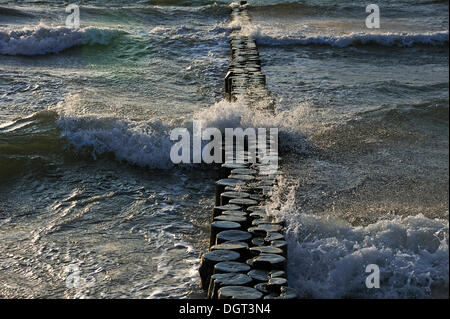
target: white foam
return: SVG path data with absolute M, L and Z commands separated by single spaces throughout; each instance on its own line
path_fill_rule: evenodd
M 170 150 L 172 143 L 169 138 L 168 128 L 162 123 L 158 121 L 142 123 L 136 123 L 111 117 L 103 117 L 96 115 L 86 115 L 82 116 L 70 115 L 63 115 L 56 121 L 62 132 L 62 136 L 67 137 L 76 148 L 87 147 L 93 148 L 91 154 L 95 157 L 103 154 L 112 152 L 118 160 L 123 160 L 133 164 L 154 168 L 167 169 L 172 167 L 173 165 L 170 159 Z
M 194 114 L 194 119 L 201 121 L 203 128 L 210 127 L 217 128 L 224 132 L 225 128 L 233 128 L 240 127 L 244 129 L 249 128 L 278 128 L 280 139 L 280 148 L 294 152 L 302 153 L 306 151 L 308 144 L 303 134 L 300 130 L 299 124 L 303 119 L 308 108 L 306 104 L 300 104 L 290 109 L 284 110 L 277 110 L 276 114 L 264 110 L 266 106 L 263 101 L 260 105 L 255 105 L 254 108 L 259 109 L 258 113 L 248 107 L 244 102 L 243 97 L 239 97 L 237 101 L 231 103 L 226 100 L 219 101 L 210 107 Z
M 153 260 L 155 261 L 157 266 L 150 286 L 154 288 L 149 293 L 148 298 L 181 298 L 186 297 L 186 292 L 191 291 L 197 287 L 199 278 L 198 269 L 199 264 L 198 253 L 192 246 L 184 241 L 181 235 L 172 233 L 168 229 L 172 227 L 170 224 L 157 230 L 153 230 L 146 233 L 146 237 L 150 244 L 156 244 Z M 176 254 L 170 252 L 173 250 L 177 250 Z M 180 254 L 183 258 L 179 259 Z M 163 283 L 164 288 L 160 287 Z M 166 284 L 169 280 L 169 285 Z
M 286 235 L 288 242 L 288 277 L 290 285 L 294 287 L 302 297 L 317 298 L 427 298 L 449 289 L 449 253 L 448 249 L 449 235 L 449 220 L 430 219 L 421 214 L 415 216 L 401 217 L 397 216 L 384 219 L 370 225 L 355 227 L 340 219 L 326 215 L 317 215 L 303 214 L 300 207 L 295 201 L 295 188 L 292 188 L 287 199 L 282 200 L 276 195 L 273 207 L 281 207 L 279 214 L 287 219 Z M 368 275 L 364 270 L 369 263 L 380 266 L 381 284 L 379 289 L 366 289 L 365 281 Z M 285 186 L 282 180 L 280 185 Z
M 102 154 L 113 153 L 117 159 L 141 166 L 162 169 L 171 169 L 174 165 L 170 158 L 170 151 L 174 142 L 170 140 L 170 131 L 175 128 L 172 124 L 164 123 L 157 119 L 146 121 L 133 121 L 123 118 L 86 111 L 80 103 L 77 95 L 70 95 L 54 109 L 59 117 L 55 123 L 60 127 L 62 136 L 66 138 L 78 149 L 84 148 L 90 152 L 94 158 Z M 299 130 L 299 120 L 305 116 L 305 105 L 299 105 L 293 109 L 284 111 L 280 110 L 277 114 L 262 111 L 256 113 L 247 107 L 241 98 L 232 103 L 225 100 L 220 101 L 209 107 L 194 114 L 193 119 L 187 119 L 179 126 L 186 128 L 192 133 L 192 120 L 199 120 L 203 129 L 210 128 L 219 128 L 223 133 L 225 128 L 278 128 L 281 143 L 279 148 L 293 152 L 303 153 L 307 150 L 308 144 L 305 137 Z
M 257 27 L 255 26 L 251 35 L 254 36 L 259 44 L 274 46 L 299 45 L 325 45 L 335 47 L 345 47 L 359 45 L 377 45 L 389 47 L 411 47 L 417 45 L 425 45 L 436 46 L 448 44 L 449 38 L 449 31 L 418 33 L 353 33 L 341 35 L 332 35 L 324 34 L 306 35 L 300 32 L 295 32 L 288 34 L 281 30 Z
M 90 151 L 93 157 L 107 153 L 113 153 L 118 160 L 123 160 L 133 164 L 154 168 L 167 169 L 172 167 L 173 165 L 170 159 L 170 151 L 172 144 L 170 140 L 170 127 L 158 120 L 150 121 L 132 121 L 109 114 L 107 115 L 96 112 L 87 112 L 80 101 L 78 95 L 69 95 L 53 109 L 60 116 L 55 123 L 60 127 L 62 136 L 68 139 L 77 149 L 84 148 Z
M 14 30 L 6 30 L 0 31 L 0 54 L 7 55 L 40 55 L 52 53 L 58 53 L 69 48 L 77 46 L 98 44 L 103 45 L 107 45 L 114 38 L 123 33 L 123 31 L 112 29 L 101 29 L 93 27 L 78 29 L 74 29 L 63 27 L 49 27 L 42 24 L 33 28 L 25 28 Z
M 306 46 L 309 45 L 325 45 L 335 47 L 345 47 L 359 45 L 377 45 L 389 47 L 411 47 L 417 45 L 423 45 L 438 46 L 448 44 L 449 40 L 449 30 L 419 33 L 415 32 L 356 32 L 346 33 L 328 28 L 319 28 L 316 26 L 305 24 L 275 23 L 272 21 L 265 21 L 253 22 L 248 20 L 244 15 L 243 19 L 239 16 L 230 23 L 230 27 L 237 30 L 244 36 L 255 38 L 260 45 L 275 46 L 300 45 Z

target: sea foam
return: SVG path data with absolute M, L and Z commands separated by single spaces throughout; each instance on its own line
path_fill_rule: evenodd
M 372 224 L 365 226 L 354 226 L 338 218 L 325 213 L 317 215 L 303 213 L 301 207 L 295 200 L 296 187 L 287 185 L 287 181 L 281 178 L 279 190 L 273 197 L 273 203 L 269 206 L 272 212 L 285 218 L 287 222 L 286 235 L 288 243 L 288 276 L 289 284 L 296 289 L 301 297 L 312 298 L 418 298 L 445 297 L 445 291 L 448 299 L 449 275 L 449 220 L 431 219 L 421 214 L 414 216 L 387 216 Z M 365 268 L 370 264 L 376 264 L 380 270 L 380 288 L 368 289 L 365 284 L 368 274 Z
M 335 35 L 319 34 L 315 35 L 291 34 L 287 35 L 271 31 L 266 31 L 260 27 L 254 27 L 253 35 L 259 44 L 268 46 L 311 45 L 323 45 L 342 48 L 345 47 L 363 45 L 377 45 L 387 47 L 411 47 L 419 45 L 439 46 L 448 45 L 449 39 L 449 31 L 418 33 L 353 33 L 341 35 Z
M 49 27 L 42 24 L 34 28 L 25 28 L 14 30 L 7 30 L 0 31 L 0 54 L 7 55 L 43 55 L 51 53 L 58 53 L 75 46 L 92 45 L 98 44 L 103 45 L 109 44 L 112 39 L 123 33 L 123 31 L 112 29 L 102 29 L 93 27 L 89 27 L 80 29 L 74 29 L 63 27 Z
M 139 166 L 163 169 L 169 169 L 175 167 L 170 158 L 170 152 L 175 141 L 170 141 L 170 132 L 177 127 L 172 124 L 163 122 L 157 118 L 143 121 L 134 121 L 109 115 L 83 112 L 76 96 L 69 96 L 55 108 L 58 115 L 56 122 L 61 131 L 61 135 L 69 140 L 76 149 L 84 148 L 89 150 L 94 158 L 107 153 L 113 153 L 116 158 Z M 200 121 L 202 129 L 211 128 L 219 128 L 223 133 L 225 128 L 278 128 L 282 150 L 299 153 L 307 151 L 308 145 L 305 138 L 298 129 L 298 120 L 304 116 L 303 105 L 291 110 L 280 110 L 276 115 L 266 112 L 254 113 L 244 102 L 241 98 L 231 103 L 225 100 L 220 101 L 207 108 L 197 111 L 192 118 L 185 118 L 182 123 L 176 124 L 192 132 L 192 120 Z
M 57 124 L 61 129 L 62 136 L 68 139 L 77 148 L 81 148 L 85 147 L 89 148 L 94 158 L 101 154 L 112 153 L 119 160 L 144 167 L 167 169 L 173 167 L 170 157 L 170 151 L 172 144 L 167 127 L 162 123 L 158 121 L 152 122 L 135 122 L 91 114 L 92 115 L 63 115 L 57 120 Z

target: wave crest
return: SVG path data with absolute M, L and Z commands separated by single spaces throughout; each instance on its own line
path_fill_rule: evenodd
M 62 136 L 65 137 L 78 149 L 87 147 L 92 149 L 91 153 L 94 158 L 100 155 L 108 153 L 113 153 L 116 159 L 144 167 L 163 169 L 168 169 L 173 167 L 170 157 L 170 150 L 172 146 L 172 142 L 169 137 L 169 128 L 160 122 L 135 123 L 128 121 L 115 118 L 101 117 L 97 115 L 87 115 L 83 116 L 62 114 L 56 123 L 60 128 Z
M 266 34 L 259 29 L 254 35 L 258 43 L 262 45 L 272 46 L 309 45 L 326 45 L 334 47 L 345 47 L 361 45 L 376 45 L 388 47 L 410 47 L 418 45 L 440 46 L 444 45 L 448 45 L 449 39 L 449 32 L 447 31 L 420 33 L 353 33 L 345 35 L 336 36 L 332 35 L 294 36 L 288 35 Z
M 29 56 L 36 55 L 43 55 L 53 53 L 58 53 L 75 46 L 92 45 L 98 44 L 103 45 L 109 44 L 111 40 L 125 32 L 114 29 L 102 29 L 93 27 L 89 27 L 80 29 L 72 29 L 65 27 L 51 27 L 40 25 L 38 27 L 29 29 L 25 28 L 17 30 L 0 31 L 0 54 L 5 55 L 25 55 Z

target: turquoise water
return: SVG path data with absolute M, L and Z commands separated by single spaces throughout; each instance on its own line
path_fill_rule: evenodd
M 197 271 L 200 254 L 206 249 L 216 170 L 205 166 L 176 167 L 169 161 L 171 128 L 189 125 L 194 118 L 210 125 L 279 127 L 285 179 L 272 201 L 288 221 L 289 259 L 289 282 L 302 297 L 325 298 L 359 297 L 416 298 L 443 297 L 448 285 L 448 1 L 380 1 L 381 29 L 365 29 L 365 7 L 352 1 L 251 1 L 249 10 L 253 23 L 244 27 L 257 39 L 268 84 L 277 102 L 275 116 L 256 114 L 239 103 L 222 102 L 223 79 L 229 60 L 228 36 L 230 32 L 228 1 L 80 1 L 81 30 L 65 30 L 65 3 L 54 1 L 0 1 L 0 250 L 0 297 L 184 298 L 200 296 Z M 369 291 L 364 287 L 364 265 L 378 262 L 385 276 L 381 290 Z M 94 282 L 73 290 L 66 287 L 68 265 L 79 265 L 81 276 Z

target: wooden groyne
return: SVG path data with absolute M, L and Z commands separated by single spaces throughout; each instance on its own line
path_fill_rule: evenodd
M 242 103 L 249 105 L 253 108 L 262 108 L 267 109 L 273 107 L 274 102 L 272 97 L 266 86 L 266 78 L 261 69 L 261 62 L 257 46 L 255 41 L 249 34 L 248 28 L 251 24 L 250 18 L 246 8 L 248 5 L 241 2 L 241 5 L 235 5 L 232 10 L 231 15 L 231 25 L 239 26 L 230 35 L 231 60 L 225 80 L 225 95 L 230 101 L 235 100 L 240 96 L 243 96 Z
M 278 164 L 278 153 L 270 146 L 279 143 L 265 134 L 263 143 L 245 143 L 244 152 L 247 158 L 242 162 L 238 161 L 235 154 L 226 156 L 220 171 L 220 178 L 216 183 L 215 207 L 212 215 L 210 243 L 210 250 L 203 254 L 199 271 L 201 280 L 201 286 L 210 298 L 228 299 L 297 298 L 295 291 L 287 286 L 286 266 L 287 246 L 283 233 L 284 221 L 276 219 L 268 213 L 265 206 L 268 195 L 277 181 L 277 167 L 270 159 L 276 156 Z M 225 80 L 225 95 L 230 100 L 235 100 L 242 96 L 241 101 L 256 111 L 262 107 L 270 109 L 274 104 L 270 93 L 267 89 L 265 76 L 262 72 L 259 54 L 255 40 L 244 32 L 240 27 L 232 32 L 230 37 L 231 61 Z M 232 8 L 231 21 L 238 25 L 250 24 L 250 19 L 247 10 L 247 5 L 244 1 Z M 249 145 L 257 145 L 254 149 Z M 235 144 L 232 150 L 236 150 Z

